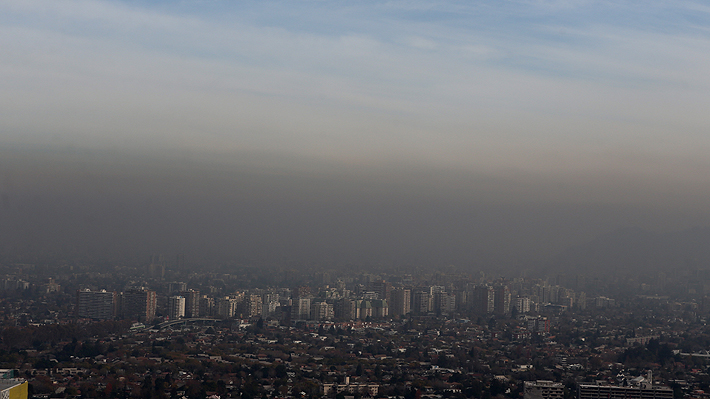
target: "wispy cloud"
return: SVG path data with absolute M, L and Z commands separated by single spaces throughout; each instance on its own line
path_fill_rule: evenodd
M 696 160 L 710 145 L 701 133 L 708 128 L 702 105 L 708 103 L 710 43 L 708 16 L 699 12 L 703 3 L 654 1 L 641 3 L 575 1 L 443 2 L 185 2 L 175 5 L 147 2 L 110 2 L 95 0 L 0 1 L 0 86 L 6 95 L 0 101 L 1 137 L 37 141 L 65 140 L 73 144 L 169 146 L 218 150 L 260 148 L 337 158 L 362 159 L 399 157 L 454 164 L 542 167 L 550 153 L 596 154 L 600 149 L 639 148 L 647 153 L 695 154 Z M 673 137 L 683 131 L 682 145 Z

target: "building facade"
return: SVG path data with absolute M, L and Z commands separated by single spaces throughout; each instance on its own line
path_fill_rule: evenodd
M 167 315 L 169 320 L 176 320 L 185 317 L 186 299 L 182 296 L 171 296 L 168 300 L 168 313 Z
M 667 387 L 653 386 L 620 386 L 608 385 L 586 384 L 580 384 L 578 388 L 578 399 L 673 399 L 673 390 Z
M 397 288 L 392 290 L 391 295 L 390 314 L 393 316 L 401 316 L 409 314 L 411 310 L 411 290 L 404 288 Z
M 125 291 L 121 296 L 121 313 L 124 318 L 131 319 L 136 319 L 145 322 L 151 322 L 155 317 L 157 305 L 157 296 L 155 291 L 140 289 Z
M 116 314 L 117 296 L 115 292 L 107 292 L 106 290 L 94 291 L 87 289 L 84 289 L 77 291 L 76 306 L 76 313 L 78 317 L 83 317 L 101 320 L 106 320 L 114 318 Z
M 564 385 L 561 383 L 544 380 L 538 380 L 536 381 L 526 381 L 524 384 L 524 399 L 563 399 L 564 395 Z

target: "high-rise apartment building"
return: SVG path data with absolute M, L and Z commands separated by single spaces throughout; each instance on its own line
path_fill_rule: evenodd
M 167 284 L 168 292 L 168 294 L 173 295 L 177 293 L 182 292 L 187 290 L 187 284 L 184 282 L 171 282 Z
M 185 317 L 185 313 L 186 303 L 185 297 L 181 296 L 172 296 L 168 298 L 168 312 L 167 317 L 168 315 L 169 320 L 176 320 Z
M 262 316 L 269 316 L 276 312 L 276 310 L 280 305 L 280 297 L 278 293 L 271 292 L 267 292 L 262 295 Z
M 470 308 L 470 301 L 473 296 L 469 291 L 465 290 L 457 290 L 455 293 L 456 309 L 459 311 L 468 311 Z
M 417 290 L 412 295 L 412 312 L 419 314 L 425 314 L 432 311 L 432 296 L 429 290 Z
M 410 313 L 411 309 L 411 290 L 404 288 L 394 288 L 391 293 L 391 297 L 390 314 L 393 316 L 400 316 L 405 315 Z
M 190 289 L 180 292 L 179 295 L 185 297 L 185 318 L 193 318 L 200 317 L 200 291 Z
M 383 280 L 379 280 L 371 283 L 372 291 L 377 292 L 377 298 L 372 299 L 385 299 L 389 301 L 391 298 L 391 293 L 392 287 L 390 283 Z
M 505 285 L 502 285 L 495 288 L 494 301 L 494 305 L 495 313 L 505 315 L 510 313 L 511 295 L 509 287 Z
M 124 292 L 121 296 L 121 313 L 124 318 L 139 320 L 145 322 L 150 322 L 155 318 L 157 303 L 157 296 L 155 291 L 143 289 L 135 289 Z
M 206 295 L 200 295 L 199 298 L 199 315 L 204 317 L 207 316 L 214 316 L 216 313 L 216 307 L 214 298 L 210 297 Z
M 352 320 L 357 318 L 357 306 L 356 301 L 348 298 L 343 298 L 336 301 L 334 305 L 334 317 L 339 320 Z
M 238 307 L 240 303 L 243 298 L 239 297 L 234 297 L 228 296 L 219 298 L 216 302 L 216 315 L 221 318 L 230 318 L 234 317 L 237 311 Z
M 165 260 L 163 255 L 152 255 L 150 259 L 150 263 L 147 267 L 147 276 L 151 278 L 160 279 L 164 278 L 165 272 Z
M 477 313 L 484 314 L 492 313 L 495 309 L 495 292 L 493 288 L 488 286 L 477 286 L 474 292 L 475 294 L 475 309 L 474 309 Z
M 323 321 L 328 320 L 332 320 L 334 316 L 334 310 L 333 305 L 326 302 L 314 302 L 311 306 L 311 317 L 315 320 L 319 320 Z
M 370 300 L 357 300 L 357 318 L 359 319 L 366 320 L 368 317 L 371 318 L 373 317 L 373 313 L 372 304 Z
M 292 299 L 291 316 L 291 320 L 306 320 L 310 319 L 311 303 L 311 298 L 305 297 L 298 297 Z
M 530 298 L 524 297 L 518 297 L 520 298 L 516 298 L 516 300 L 515 307 L 518 313 L 529 313 L 530 311 L 531 303 Z
M 242 302 L 240 312 L 243 317 L 248 318 L 262 315 L 262 298 L 260 295 L 252 294 L 246 296 Z
M 388 303 L 386 299 L 379 299 L 371 301 L 372 309 L 372 317 L 379 318 L 383 318 L 389 316 L 389 307 Z
M 455 310 L 456 298 L 454 294 L 451 294 L 444 291 L 439 291 L 441 292 L 437 292 L 433 295 L 434 305 L 434 309 L 437 315 L 448 315 L 452 314 Z
M 117 297 L 115 292 L 107 292 L 106 290 L 96 291 L 92 291 L 88 289 L 84 289 L 77 291 L 76 304 L 76 316 L 102 320 L 112 319 L 116 314 Z

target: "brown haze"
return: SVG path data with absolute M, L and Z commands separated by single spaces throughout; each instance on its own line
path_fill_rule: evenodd
M 707 213 L 696 203 L 709 197 L 691 184 L 641 174 L 613 176 L 603 171 L 584 175 L 575 172 L 540 175 L 513 171 L 473 172 L 413 163 L 355 165 L 273 154 L 214 154 L 101 151 L 72 149 L 60 150 L 15 147 L 2 153 L 0 181 L 0 244 L 4 255 L 115 256 L 146 256 L 152 253 L 185 254 L 196 262 L 213 263 L 239 261 L 262 262 L 319 262 L 435 266 L 447 264 L 479 268 L 524 268 L 543 263 L 562 250 L 618 228 L 632 226 L 665 231 L 707 223 Z

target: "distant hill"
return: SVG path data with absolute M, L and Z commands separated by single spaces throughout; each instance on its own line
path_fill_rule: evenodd
M 547 269 L 547 273 L 577 273 L 589 276 L 618 275 L 628 275 L 640 273 L 676 272 L 692 269 L 710 269 L 710 227 L 696 227 L 687 230 L 665 233 L 656 233 L 637 228 L 629 228 L 621 229 L 602 235 L 587 243 L 567 249 L 554 258 Z

